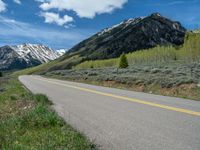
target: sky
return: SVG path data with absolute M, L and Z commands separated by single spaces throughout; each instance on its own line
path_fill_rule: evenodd
M 148 16 L 153 13 L 158 12 L 162 15 L 176 21 L 180 21 L 183 26 L 189 30 L 200 28 L 200 0 L 0 0 L 0 46 L 9 45 L 14 45 L 26 43 L 39 44 L 43 44 L 55 49 L 69 49 L 78 43 L 105 28 L 110 27 L 121 22 L 122 21 L 131 18 Z

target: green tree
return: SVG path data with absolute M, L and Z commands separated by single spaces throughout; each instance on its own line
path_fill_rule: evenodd
M 129 66 L 128 63 L 127 58 L 125 54 L 122 54 L 120 57 L 119 64 L 119 68 L 127 68 Z
M 0 77 L 3 77 L 3 73 L 1 71 L 0 73 Z

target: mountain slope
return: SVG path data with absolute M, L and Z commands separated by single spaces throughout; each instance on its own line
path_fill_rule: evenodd
M 90 38 L 82 42 L 71 49 L 68 53 L 76 53 L 89 59 L 104 59 L 117 57 L 124 52 L 125 53 L 131 52 L 142 49 L 146 49 L 154 47 L 158 45 L 179 45 L 183 44 L 186 30 L 179 22 L 172 21 L 164 17 L 157 13 L 156 13 L 146 17 L 142 18 L 130 19 L 112 27 L 104 30 L 96 34 Z
M 61 56 L 61 54 L 47 47 L 42 45 L 32 44 L 24 44 L 22 45 L 12 46 L 8 46 L 0 47 L 0 70 L 4 70 L 21 69 L 38 65 L 48 62 L 57 58 Z

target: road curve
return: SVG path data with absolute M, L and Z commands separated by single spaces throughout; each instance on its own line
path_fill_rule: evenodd
M 34 93 L 41 93 L 47 95 L 54 104 L 55 110 L 70 124 L 75 128 L 86 135 L 91 140 L 98 145 L 100 149 L 113 150 L 200 150 L 200 102 L 177 98 L 154 95 L 105 87 L 96 86 L 53 79 L 45 78 L 38 76 L 20 76 L 19 79 L 26 87 Z

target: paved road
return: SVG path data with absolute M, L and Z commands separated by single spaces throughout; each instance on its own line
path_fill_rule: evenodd
M 22 76 L 18 78 L 24 85 L 34 93 L 40 93 L 45 94 L 53 101 L 55 109 L 63 118 L 75 128 L 83 133 L 97 144 L 100 145 L 100 149 L 112 150 L 200 150 L 200 102 L 169 97 L 160 96 L 116 89 L 71 82 L 45 78 L 38 76 Z

